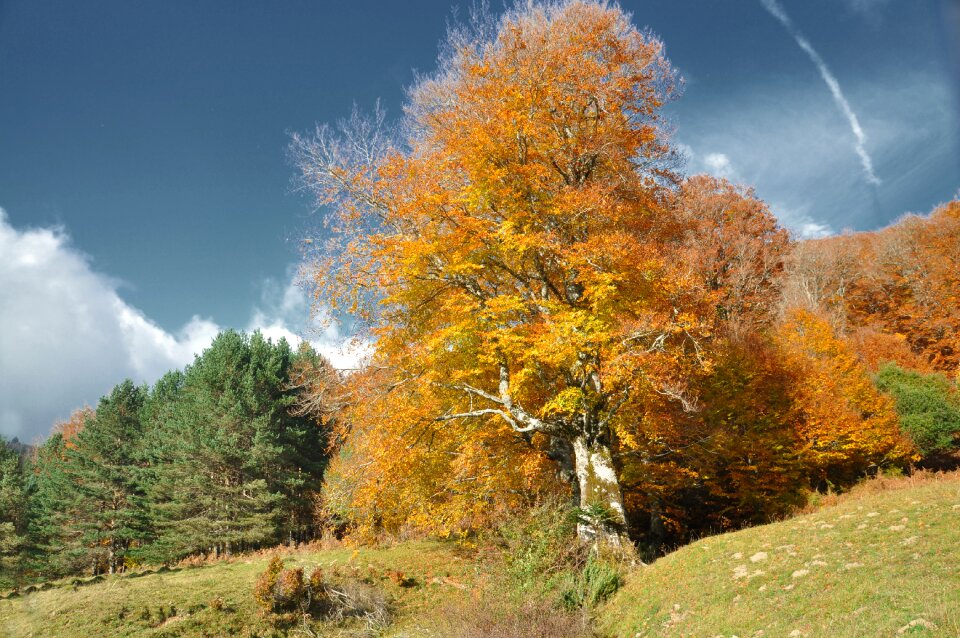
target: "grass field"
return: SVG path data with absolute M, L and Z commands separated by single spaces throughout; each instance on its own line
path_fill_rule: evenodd
M 269 554 L 206 566 L 178 569 L 160 573 L 133 574 L 106 578 L 99 582 L 75 586 L 66 581 L 53 588 L 9 600 L 0 600 L 0 635 L 13 637 L 90 638 L 104 636 L 128 637 L 223 636 L 260 637 L 309 634 L 296 627 L 280 632 L 258 614 L 251 594 L 254 582 L 267 565 Z M 390 603 L 393 619 L 383 626 L 372 626 L 365 618 L 355 618 L 336 623 L 319 623 L 312 628 L 321 635 L 362 636 L 416 630 L 425 608 L 441 605 L 459 596 L 479 579 L 474 565 L 463 558 L 457 545 L 437 543 L 406 543 L 392 548 L 352 550 L 303 551 L 283 553 L 287 566 L 303 566 L 308 571 L 317 566 L 376 585 Z
M 649 636 L 736 637 L 960 636 L 960 474 L 875 481 L 810 513 L 773 524 L 701 540 L 648 565 L 632 569 L 622 590 L 593 613 L 595 633 L 600 636 L 630 638 Z M 265 568 L 271 554 L 240 557 L 232 561 L 168 571 L 110 577 L 94 582 L 63 581 L 50 588 L 0 602 L 0 636 L 76 638 L 100 637 L 329 636 L 455 636 L 461 638 L 578 637 L 590 635 L 579 614 L 565 615 L 530 593 L 514 589 L 500 555 L 490 548 L 467 550 L 454 543 L 406 542 L 391 547 L 284 551 L 287 566 L 319 567 L 377 590 L 389 605 L 388 618 L 357 617 L 278 629 L 258 613 L 251 594 L 255 580 Z
M 777 523 L 701 540 L 630 574 L 626 586 L 602 609 L 598 628 L 603 635 L 622 637 L 666 636 L 715 637 L 800 637 L 960 636 L 960 478 L 957 474 L 900 480 L 889 486 L 878 480 L 818 511 Z

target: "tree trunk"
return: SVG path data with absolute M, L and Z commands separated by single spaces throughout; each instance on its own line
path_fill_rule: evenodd
M 609 445 L 601 441 L 579 436 L 573 440 L 574 461 L 580 500 L 579 505 L 584 513 L 578 526 L 578 533 L 582 540 L 607 543 L 616 546 L 628 545 L 629 541 L 626 530 L 626 521 L 621 490 L 613 462 L 612 452 Z

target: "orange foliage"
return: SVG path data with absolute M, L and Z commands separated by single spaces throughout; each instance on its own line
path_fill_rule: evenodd
M 853 335 L 853 343 L 865 349 L 860 353 L 871 367 L 886 357 L 910 367 L 950 372 L 957 371 L 960 364 L 960 201 L 953 201 L 935 210 L 928 216 L 909 215 L 887 228 L 874 232 L 852 234 L 822 240 L 801 242 L 792 255 L 785 293 L 788 305 L 829 311 L 835 324 L 854 333 L 861 328 L 875 334 Z M 895 342 L 903 339 L 920 361 L 910 359 Z M 876 338 L 876 332 L 890 335 L 885 339 Z
M 837 483 L 848 483 L 861 476 L 871 468 L 915 459 L 911 444 L 900 431 L 893 400 L 877 390 L 851 348 L 841 339 L 828 321 L 808 310 L 790 310 L 779 329 L 778 340 L 791 368 L 798 372 L 798 380 L 792 389 L 794 399 L 803 415 L 798 434 L 802 442 L 801 453 L 806 462 L 822 479 Z
M 725 180 L 699 174 L 687 179 L 678 191 L 675 205 L 684 224 L 683 259 L 698 276 L 697 285 L 705 287 L 709 294 L 704 299 L 716 315 L 727 327 L 742 330 L 766 324 L 771 320 L 779 294 L 779 281 L 789 249 L 789 237 L 763 202 L 757 199 L 751 189 L 735 186 Z
M 850 330 L 847 339 L 863 363 L 871 373 L 875 373 L 884 363 L 893 362 L 904 368 L 925 372 L 932 372 L 933 368 L 927 360 L 913 351 L 906 336 L 902 334 L 891 334 L 874 327 L 858 327 Z
M 659 110 L 675 94 L 676 80 L 659 40 L 637 30 L 616 6 L 575 0 L 512 10 L 492 31 L 455 33 L 437 74 L 420 82 L 410 93 L 403 144 L 388 135 L 381 113 L 368 121 L 356 115 L 337 132 L 322 127 L 312 139 L 293 139 L 305 184 L 327 208 L 333 239 L 306 269 L 315 277 L 317 302 L 358 315 L 377 348 L 368 370 L 348 380 L 354 398 L 336 423 L 343 446 L 327 473 L 326 507 L 364 533 L 410 527 L 442 536 L 472 530 L 502 512 L 558 490 L 557 472 L 587 509 L 597 504 L 609 509 L 615 534 L 625 527 L 621 478 L 627 482 L 627 503 L 647 513 L 650 527 L 683 526 L 683 494 L 708 494 L 731 522 L 779 512 L 796 500 L 796 487 L 809 472 L 821 480 L 843 481 L 910 456 L 890 401 L 874 390 L 864 367 L 838 333 L 849 317 L 890 330 L 887 310 L 874 312 L 862 265 L 867 250 L 861 237 L 802 243 L 791 253 L 787 235 L 754 192 L 705 175 L 679 180 Z M 922 338 L 914 325 L 906 338 L 917 352 L 936 342 L 937 366 L 949 364 L 949 338 L 939 325 Z M 907 357 L 889 341 L 864 331 L 858 336 L 869 365 L 883 356 Z M 775 321 L 786 257 L 792 260 L 783 293 L 789 312 L 771 340 L 765 336 Z M 930 318 L 932 300 L 910 288 L 910 316 Z M 954 285 L 943 267 L 935 274 L 940 288 Z
M 847 307 L 851 320 L 861 325 L 873 322 L 882 324 L 887 332 L 905 335 L 915 352 L 923 355 L 935 370 L 954 371 L 960 362 L 960 201 L 955 201 L 937 209 L 928 217 L 908 216 L 885 230 L 864 236 L 865 272 L 852 286 Z
M 581 449 L 578 463 L 605 463 L 602 469 L 581 474 L 605 479 L 578 487 L 584 500 L 600 499 L 622 513 L 608 450 L 615 436 L 638 426 L 636 420 L 619 411 L 648 385 L 685 399 L 676 382 L 687 368 L 703 365 L 696 340 L 709 338 L 713 315 L 701 316 L 703 288 L 690 286 L 690 272 L 675 253 L 683 229 L 670 205 L 671 150 L 663 138 L 659 109 L 673 93 L 674 77 L 658 40 L 637 30 L 619 9 L 599 3 L 576 1 L 509 12 L 494 37 L 457 42 L 438 74 L 412 89 L 407 151 L 366 146 L 355 163 L 336 153 L 354 145 L 355 135 L 332 139 L 327 131 L 299 147 L 304 176 L 322 202 L 336 204 L 330 220 L 341 243 L 314 264 L 318 298 L 357 313 L 369 326 L 378 346 L 374 364 L 391 369 L 396 381 L 410 385 L 410 401 L 390 403 L 391 415 L 367 436 L 381 449 L 362 443 L 387 469 L 401 463 L 428 462 L 410 441 L 439 446 L 455 459 L 423 473 L 433 480 L 442 468 L 463 477 L 443 477 L 437 485 L 453 492 L 478 481 L 475 470 L 537 432 L 551 450 L 565 447 L 568 458 Z M 367 125 L 365 139 L 378 139 L 375 125 Z
M 354 396 L 350 406 L 336 422 L 337 438 L 344 442 L 326 471 L 323 504 L 327 515 L 348 523 L 352 538 L 371 538 L 381 531 L 395 534 L 407 530 L 444 537 L 466 533 L 492 524 L 497 518 L 548 496 L 565 491 L 543 450 L 543 435 L 536 435 L 528 442 L 499 420 L 481 421 L 464 428 L 429 418 L 433 397 L 419 393 L 414 384 L 402 384 L 392 387 L 383 372 L 366 371 L 346 380 Z
M 86 405 L 85 407 L 75 410 L 66 421 L 57 422 L 54 426 L 52 432 L 61 434 L 67 448 L 75 448 L 74 438 L 82 431 L 87 420 L 95 417 L 95 411 Z

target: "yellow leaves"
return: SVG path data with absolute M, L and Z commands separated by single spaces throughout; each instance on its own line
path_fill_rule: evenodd
M 586 399 L 584 392 L 579 388 L 565 388 L 544 404 L 541 412 L 544 417 L 565 417 L 583 410 Z

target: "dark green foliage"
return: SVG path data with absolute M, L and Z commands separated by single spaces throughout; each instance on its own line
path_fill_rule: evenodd
M 924 458 L 956 450 L 960 441 L 960 393 L 955 383 L 940 374 L 925 374 L 901 368 L 893 363 L 888 363 L 879 370 L 875 377 L 877 387 L 894 398 L 902 429 L 912 440 Z
M 149 444 L 151 509 L 159 537 L 146 551 L 152 559 L 171 560 L 196 552 L 229 553 L 237 549 L 305 539 L 311 534 L 311 493 L 317 489 L 326 456 L 320 430 L 312 420 L 291 414 L 296 398 L 288 383 L 297 356 L 283 339 L 275 345 L 258 333 L 248 336 L 228 330 L 217 337 L 211 346 L 181 375 L 168 375 L 159 382 L 147 404 L 152 426 Z
M 47 556 L 50 575 L 89 569 L 94 574 L 104 571 L 112 573 L 122 567 L 129 551 L 147 539 L 150 533 L 150 522 L 145 508 L 140 473 L 142 463 L 140 445 L 144 431 L 140 416 L 148 390 L 127 380 L 114 388 L 110 395 L 100 400 L 94 417 L 87 419 L 81 431 L 67 444 L 60 435 L 54 435 L 38 452 L 37 493 L 34 505 L 36 511 L 35 536 Z
M 323 431 L 315 421 L 293 409 L 299 396 L 291 381 L 301 362 L 314 369 L 319 358 L 308 346 L 295 353 L 284 340 L 275 344 L 256 333 L 250 336 L 231 331 L 223 333 L 186 370 L 167 373 L 150 389 L 126 381 L 115 387 L 67 440 L 57 431 L 36 451 L 35 467 L 27 476 L 16 453 L 0 455 L 0 506 L 7 501 L 17 504 L 0 511 L 0 580 L 7 577 L 15 554 L 18 573 L 28 568 L 34 577 L 47 578 L 83 572 L 96 574 L 124 569 L 131 561 L 171 562 L 194 553 L 221 553 L 313 538 L 312 497 L 319 486 L 327 455 Z
M 0 589 L 14 587 L 21 581 L 24 567 L 24 554 L 27 549 L 27 536 L 28 512 L 27 508 L 28 488 L 25 478 L 24 463 L 18 451 L 12 448 L 4 438 L 0 436 Z

